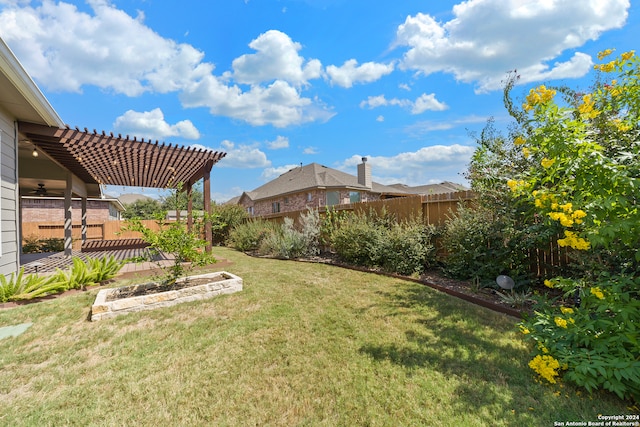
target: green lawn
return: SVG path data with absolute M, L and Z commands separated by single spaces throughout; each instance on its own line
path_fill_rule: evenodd
M 553 426 L 554 421 L 596 421 L 598 414 L 616 415 L 630 412 L 626 404 L 607 394 L 589 396 L 568 386 L 548 386 L 537 383 L 527 365 L 530 356 L 514 327 L 517 320 L 464 302 L 411 282 L 324 265 L 252 258 L 231 250 L 216 248 L 214 253 L 234 263 L 223 268 L 244 278 L 244 291 L 210 300 L 91 323 L 86 320 L 97 291 L 0 311 L 0 327 L 29 321 L 35 324 L 19 337 L 0 340 L 0 426 L 90 425 L 103 426 L 145 425 L 160 426 L 226 425 L 511 426 Z

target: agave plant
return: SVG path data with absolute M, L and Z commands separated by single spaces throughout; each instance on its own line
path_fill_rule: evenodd
M 67 289 L 66 282 L 60 280 L 56 275 L 52 276 L 39 276 L 35 274 L 24 275 L 24 269 L 23 267 L 16 276 L 13 272 L 8 280 L 4 275 L 0 275 L 0 302 L 30 299 L 47 295 L 53 293 L 61 292 Z
M 98 283 L 113 278 L 124 265 L 124 261 L 119 261 L 112 255 L 110 256 L 106 256 L 99 258 L 90 258 L 87 262 L 88 268 L 89 268 L 92 281 Z

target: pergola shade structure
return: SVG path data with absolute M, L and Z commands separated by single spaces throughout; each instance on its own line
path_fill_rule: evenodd
M 189 192 L 193 184 L 204 178 L 204 193 L 205 211 L 210 211 L 210 172 L 214 164 L 226 156 L 226 153 L 197 148 L 174 145 L 167 145 L 127 136 L 116 135 L 109 133 L 67 128 L 60 128 L 25 122 L 18 122 L 18 130 L 21 138 L 28 146 L 41 151 L 56 164 L 65 169 L 84 183 L 81 197 L 101 197 L 100 185 L 129 186 L 151 188 L 176 188 L 180 185 Z M 21 168 L 20 177 L 26 183 L 20 187 L 26 188 L 41 177 L 37 177 L 38 160 L 23 156 L 27 171 Z M 70 199 L 73 185 L 70 178 L 66 180 L 65 197 Z M 210 243 L 210 226 L 207 232 Z M 30 171 L 33 176 L 29 181 Z

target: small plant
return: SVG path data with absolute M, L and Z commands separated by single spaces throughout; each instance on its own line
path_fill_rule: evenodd
M 89 258 L 87 262 L 93 281 L 99 283 L 110 279 L 116 276 L 116 275 L 124 265 L 124 261 L 119 261 L 113 256 L 106 256 L 99 258 Z
M 45 277 L 34 274 L 24 275 L 24 268 L 21 268 L 17 275 L 13 272 L 8 280 L 4 275 L 0 275 L 0 302 L 30 299 L 54 293 L 62 292 L 67 289 L 65 282 L 59 280 L 54 276 Z
M 69 270 L 56 269 L 54 276 L 57 281 L 64 282 L 66 285 L 66 289 L 80 289 L 85 290 L 87 285 L 95 283 L 94 277 L 91 270 L 85 262 L 81 258 L 73 257 L 72 260 L 73 264 Z
M 167 224 L 159 215 L 156 219 L 159 227 L 158 231 L 150 230 L 138 219 L 129 220 L 124 230 L 140 232 L 144 241 L 149 244 L 149 260 L 159 259 L 158 255 L 165 253 L 173 256 L 173 264 L 166 266 L 157 261 L 158 267 L 164 272 L 163 283 L 175 283 L 176 279 L 186 275 L 193 267 L 205 265 L 216 262 L 215 258 L 204 250 L 207 242 L 199 238 L 195 232 L 189 232 L 183 221 L 175 221 Z M 207 219 L 199 219 L 203 221 Z
M 495 293 L 499 296 L 501 301 L 506 304 L 512 307 L 516 308 L 520 308 L 525 307 L 528 303 L 535 302 L 531 292 L 525 291 L 519 292 L 512 289 L 512 290 L 508 292 L 501 292 L 496 290 Z

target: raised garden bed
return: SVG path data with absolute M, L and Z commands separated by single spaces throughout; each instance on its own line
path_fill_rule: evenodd
M 163 285 L 156 283 L 148 283 L 117 288 L 104 289 L 99 292 L 91 309 L 90 320 L 94 321 L 111 318 L 123 314 L 172 306 L 185 302 L 208 299 L 218 295 L 234 293 L 242 290 L 243 282 L 240 277 L 224 271 L 180 278 L 174 285 Z

